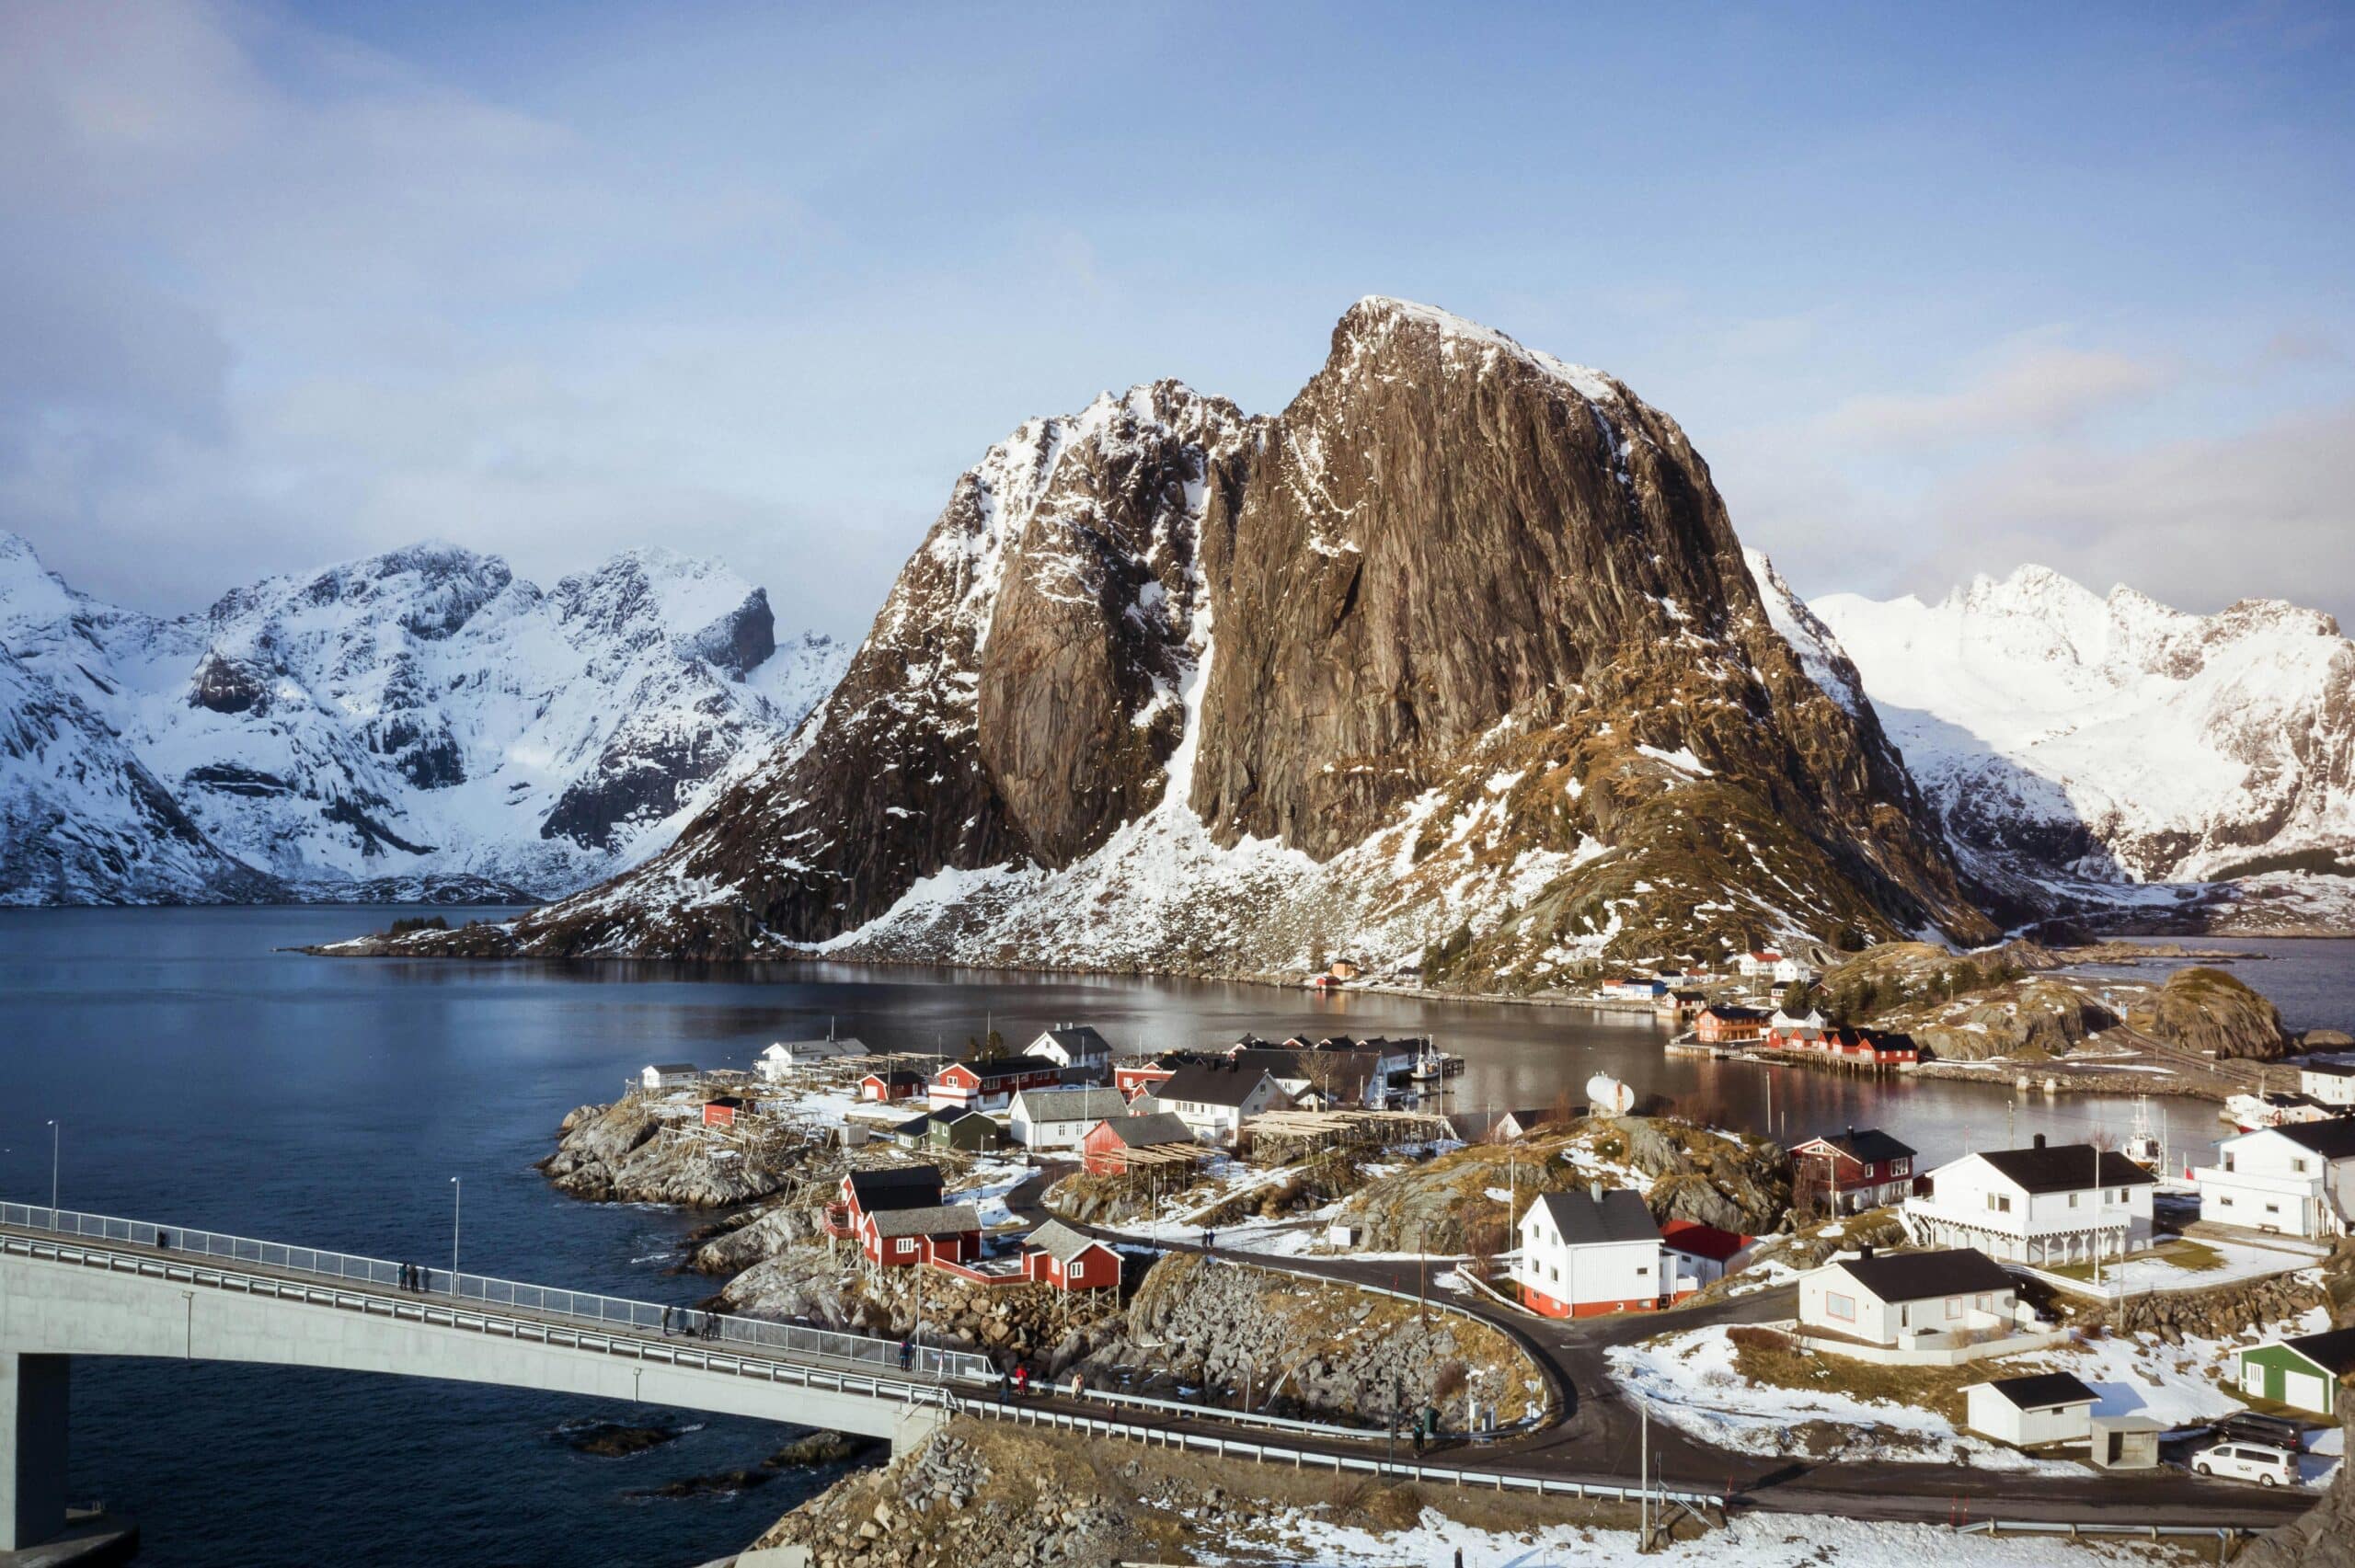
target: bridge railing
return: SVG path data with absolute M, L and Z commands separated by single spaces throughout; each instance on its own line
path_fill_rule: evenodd
M 435 1296 L 546 1315 L 611 1331 L 678 1335 L 790 1358 L 863 1367 L 883 1373 L 905 1372 L 978 1383 L 994 1380 L 997 1369 L 983 1355 L 926 1347 L 913 1349 L 903 1370 L 900 1343 L 867 1335 L 680 1308 L 187 1228 L 15 1203 L 0 1203 L 0 1225 L 241 1263 L 402 1294 Z

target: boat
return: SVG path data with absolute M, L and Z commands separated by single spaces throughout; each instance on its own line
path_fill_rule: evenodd
M 2120 1150 L 2128 1161 L 2147 1171 L 2164 1175 L 2168 1166 L 2165 1138 L 2156 1130 L 2150 1113 L 2148 1096 L 2137 1096 L 2134 1123 Z
M 1446 1077 L 1459 1076 L 1465 1070 L 1465 1060 L 1462 1057 L 1438 1049 L 1432 1042 L 1427 1039 L 1415 1059 L 1409 1074 L 1411 1081 L 1418 1083 L 1437 1082 Z

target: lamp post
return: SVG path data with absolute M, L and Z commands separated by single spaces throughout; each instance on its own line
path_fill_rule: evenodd
M 457 1279 L 459 1254 L 460 1224 L 462 1206 L 462 1181 L 454 1175 L 450 1180 L 454 1189 L 452 1273 L 452 1294 L 458 1295 Z
M 59 1178 L 62 1129 L 58 1120 L 52 1119 L 48 1124 L 52 1131 L 52 1226 L 56 1223 L 59 1200 Z

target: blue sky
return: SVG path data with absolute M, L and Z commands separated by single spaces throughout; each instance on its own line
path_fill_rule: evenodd
M 1369 292 L 1424 299 L 1618 375 L 1679 418 L 1713 466 L 1737 524 L 1805 590 L 1925 591 L 2029 559 L 2201 609 L 2259 593 L 2355 613 L 2355 300 L 2349 258 L 2355 26 L 2324 6 L 1913 7 L 831 6 L 27 4 L 0 12 L 0 516 L 80 587 L 155 609 L 193 607 L 242 579 L 433 536 L 503 554 L 541 581 L 647 542 L 717 555 L 769 588 L 782 622 L 856 634 L 961 469 L 1023 418 L 1166 373 L 1271 412 L 1315 370 L 1340 310 Z

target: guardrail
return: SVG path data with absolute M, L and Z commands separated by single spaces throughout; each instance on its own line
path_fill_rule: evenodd
M 370 1285 L 393 1292 L 510 1308 L 613 1331 L 695 1339 L 771 1354 L 980 1383 L 994 1381 L 997 1370 L 985 1356 L 922 1346 L 912 1352 L 909 1367 L 900 1367 L 900 1343 L 861 1334 L 788 1324 L 511 1281 L 484 1276 L 149 1222 L 11 1203 L 0 1203 L 0 1226 L 88 1240 L 118 1242 L 196 1257 L 225 1259 L 314 1278 Z
M 2144 1539 L 2155 1541 L 2166 1537 L 2185 1537 L 2218 1539 L 2221 1550 L 2255 1532 L 2236 1527 L 2105 1523 L 2062 1521 L 1999 1520 L 1974 1520 L 1954 1527 L 1959 1534 L 1986 1534 L 1992 1537 L 2005 1533 L 2066 1536 L 2073 1539 L 2086 1537 L 2114 1537 Z
M 1351 1472 L 1496 1491 L 1632 1502 L 1643 1499 L 1696 1508 L 1725 1506 L 1723 1495 L 1654 1486 L 1650 1488 L 1488 1469 L 1473 1470 L 1367 1455 L 1332 1454 L 1195 1432 L 1145 1427 L 1060 1411 L 1016 1404 L 999 1407 L 975 1399 L 951 1397 L 950 1411 L 1014 1423 L 1141 1441 L 1152 1446 L 1211 1452 L 1222 1458 L 1243 1458 L 1343 1473 Z

